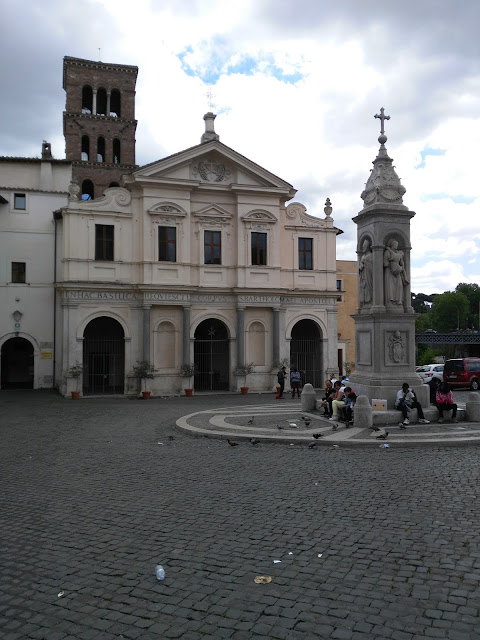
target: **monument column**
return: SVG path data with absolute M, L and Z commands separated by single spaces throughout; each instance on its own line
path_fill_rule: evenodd
M 396 173 L 385 146 L 387 139 L 383 123 L 391 117 L 385 116 L 383 107 L 375 117 L 381 121 L 380 148 L 364 190 L 361 195 L 365 206 L 353 220 L 357 225 L 357 251 L 360 257 L 359 296 L 359 308 L 355 315 L 356 363 L 355 371 L 350 377 L 351 385 L 359 395 L 365 395 L 371 400 L 375 398 L 386 399 L 388 409 L 393 409 L 397 392 L 405 381 L 414 388 L 423 406 L 428 406 L 428 390 L 415 372 L 415 318 L 410 299 L 410 220 L 416 214 L 403 205 L 403 196 L 406 191 Z

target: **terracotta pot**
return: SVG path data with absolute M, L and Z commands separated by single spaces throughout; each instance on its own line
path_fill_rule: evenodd
M 185 389 L 185 393 L 186 397 L 192 397 L 193 391 L 193 389 L 187 388 L 189 389 Z
M 242 395 L 247 395 L 249 388 L 250 387 L 240 387 L 240 388 Z
M 80 391 L 71 391 L 72 399 L 79 399 L 80 395 Z
M 150 399 L 151 393 L 150 391 L 142 391 L 142 395 L 143 399 Z

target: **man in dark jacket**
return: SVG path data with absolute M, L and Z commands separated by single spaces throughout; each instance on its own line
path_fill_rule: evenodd
M 282 399 L 283 397 L 283 393 L 285 384 L 286 374 L 286 367 L 282 366 L 277 375 L 278 384 L 280 388 L 277 397 L 276 395 L 277 399 Z

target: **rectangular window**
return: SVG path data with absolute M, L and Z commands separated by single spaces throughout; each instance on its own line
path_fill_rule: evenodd
M 164 227 L 162 226 L 158 228 L 159 250 L 159 261 L 165 261 L 176 262 L 176 227 Z
M 14 196 L 14 209 L 17 210 L 26 210 L 26 196 L 25 194 L 15 193 Z
M 114 257 L 114 225 L 107 225 L 95 224 L 95 260 L 113 261 Z
M 12 272 L 11 283 L 26 283 L 26 262 L 12 262 Z
M 221 231 L 204 231 L 204 264 L 221 264 Z
M 313 240 L 310 238 L 299 238 L 298 252 L 299 254 L 299 270 L 313 270 Z
M 265 233 L 252 232 L 251 237 L 251 261 L 252 265 L 267 265 L 267 234 Z
M 342 281 L 340 280 L 336 280 L 336 287 L 337 291 L 341 291 L 342 289 Z

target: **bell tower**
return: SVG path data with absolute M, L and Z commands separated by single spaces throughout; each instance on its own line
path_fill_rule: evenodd
M 63 87 L 66 93 L 66 106 L 63 115 L 63 125 L 66 148 L 66 159 L 73 163 L 73 180 L 79 184 L 82 199 L 99 198 L 109 186 L 120 186 L 122 174 L 129 173 L 136 168 L 135 161 L 135 135 L 137 122 L 135 118 L 135 91 L 138 67 L 92 61 L 65 56 L 63 66 Z

